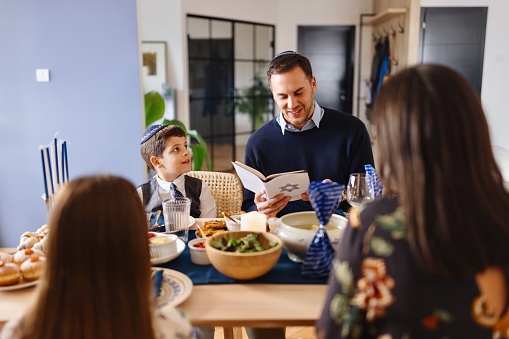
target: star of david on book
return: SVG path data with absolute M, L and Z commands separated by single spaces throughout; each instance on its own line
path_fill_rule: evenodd
M 299 184 L 293 184 L 287 183 L 286 185 L 278 187 L 280 188 L 280 192 L 293 192 L 291 191 L 299 189 Z

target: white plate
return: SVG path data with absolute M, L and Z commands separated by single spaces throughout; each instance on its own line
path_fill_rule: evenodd
M 176 240 L 177 244 L 177 251 L 168 256 L 167 256 L 155 258 L 150 258 L 151 264 L 155 265 L 165 263 L 170 261 L 178 257 L 184 251 L 186 246 L 184 242 L 182 240 L 178 239 Z
M 33 281 L 29 282 L 22 280 L 21 281 L 21 282 L 15 285 L 5 286 L 0 286 L 0 291 L 6 291 L 22 289 L 34 286 L 38 283 L 38 280 Z
M 185 301 L 191 293 L 193 288 L 193 284 L 190 278 L 184 274 L 180 272 L 174 270 L 163 268 L 153 268 L 159 270 L 163 270 L 163 281 L 162 281 L 160 293 L 157 299 L 157 307 L 164 307 L 162 306 L 174 307 Z

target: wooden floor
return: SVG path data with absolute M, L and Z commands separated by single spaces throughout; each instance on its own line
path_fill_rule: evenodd
M 315 327 L 286 327 L 286 339 L 316 339 L 315 332 Z M 223 327 L 216 327 L 214 339 L 224 339 L 223 331 Z M 247 333 L 243 327 L 242 332 L 242 339 L 248 339 Z M 240 339 L 239 337 L 235 339 Z

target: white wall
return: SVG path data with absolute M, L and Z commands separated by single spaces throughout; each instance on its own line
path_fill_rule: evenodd
M 509 35 L 509 22 L 507 19 L 507 13 L 509 13 L 509 2 L 498 0 L 421 0 L 421 7 L 474 7 L 478 6 L 483 7 L 488 7 L 488 13 L 482 83 L 482 92 L 481 94 L 491 131 L 492 143 L 503 147 L 509 150 L 509 118 L 507 101 L 509 94 L 509 83 L 507 79 L 509 76 L 509 45 L 506 40 Z

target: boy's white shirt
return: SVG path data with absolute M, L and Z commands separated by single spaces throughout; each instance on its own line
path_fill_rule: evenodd
M 217 216 L 216 205 L 215 200 L 208 185 L 202 180 L 202 186 L 200 196 L 200 218 L 216 218 Z M 170 189 L 172 182 L 165 181 L 161 179 L 156 175 L 155 176 L 159 186 L 159 195 L 162 201 L 169 199 L 173 199 Z M 176 185 L 178 190 L 186 197 L 185 184 L 185 178 L 184 173 L 177 178 L 173 182 Z M 140 195 L 141 200 L 142 198 L 141 194 L 141 189 L 137 191 Z

